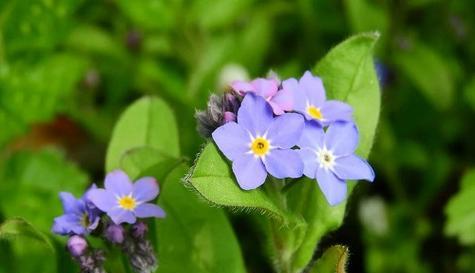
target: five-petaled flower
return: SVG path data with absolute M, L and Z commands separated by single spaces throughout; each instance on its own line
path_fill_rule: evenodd
M 293 110 L 303 114 L 307 120 L 314 120 L 324 126 L 336 121 L 352 121 L 352 109 L 350 105 L 336 100 L 326 100 L 326 93 L 321 79 L 312 75 L 309 71 L 306 71 L 299 81 L 293 78 L 282 81 L 282 92 L 288 92 L 293 93 L 294 101 Z
M 285 111 L 291 111 L 293 106 L 293 95 L 291 90 L 279 90 L 279 81 L 273 78 L 270 79 L 258 78 L 250 82 L 236 81 L 231 84 L 231 88 L 236 92 L 243 96 L 247 93 L 253 93 L 264 98 L 270 104 L 275 115 L 279 115 L 284 114 Z
M 106 175 L 105 181 L 105 189 L 95 189 L 91 190 L 88 196 L 92 203 L 109 216 L 115 224 L 128 223 L 132 224 L 136 222 L 136 218 L 157 217 L 165 217 L 165 213 L 158 205 L 146 203 L 156 198 L 159 192 L 159 189 L 155 179 L 151 177 L 144 177 L 138 180 L 133 185 L 126 173 L 120 170 L 116 170 Z
M 233 161 L 232 166 L 233 171 L 241 188 L 246 190 L 255 189 L 264 183 L 268 172 L 273 176 L 280 179 L 285 178 L 296 178 L 301 176 L 303 171 L 303 164 L 296 151 L 292 149 L 300 138 L 304 127 L 304 120 L 300 114 L 292 113 L 286 113 L 274 118 L 271 107 L 262 97 L 249 93 L 244 97 L 237 116 L 237 122 L 230 122 L 220 127 L 213 132 L 212 136 L 218 147 L 229 160 Z
M 52 230 L 55 233 L 61 235 L 84 235 L 89 233 L 95 229 L 98 225 L 100 220 L 100 211 L 88 201 L 87 196 L 90 191 L 96 188 L 94 184 L 81 198 L 77 199 L 70 193 L 66 192 L 61 192 L 59 195 L 63 205 L 64 213 L 63 215 L 55 218 Z
M 358 131 L 355 125 L 350 122 L 338 122 L 332 123 L 325 132 L 323 128 L 314 122 L 307 122 L 303 133 L 299 143 L 300 150 L 298 152 L 304 163 L 304 174 L 308 177 L 317 180 L 318 184 L 330 205 L 335 205 L 341 202 L 345 199 L 347 190 L 346 180 L 355 180 L 364 179 L 372 182 L 375 176 L 374 172 L 370 165 L 364 160 L 354 154 L 358 143 Z

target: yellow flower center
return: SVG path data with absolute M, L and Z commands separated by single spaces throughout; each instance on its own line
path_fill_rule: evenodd
M 264 138 L 260 137 L 258 137 L 252 142 L 251 147 L 251 151 L 257 156 L 263 156 L 267 154 L 270 148 L 270 144 L 268 140 Z
M 118 199 L 118 203 L 120 207 L 126 210 L 133 210 L 136 206 L 136 200 L 132 197 L 130 195 L 128 196 L 124 196 Z
M 323 116 L 319 108 L 316 107 L 312 105 L 311 105 L 307 107 L 307 111 L 308 115 L 309 115 L 313 118 L 318 120 L 322 120 L 323 118 Z
M 90 223 L 91 224 L 89 220 L 88 214 L 86 213 L 84 213 L 81 217 L 80 222 L 81 226 L 86 227 L 86 228 L 89 227 Z

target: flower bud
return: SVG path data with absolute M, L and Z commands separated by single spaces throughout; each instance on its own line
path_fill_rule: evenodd
M 143 238 L 148 230 L 148 226 L 143 222 L 138 222 L 132 226 L 132 233 L 133 237 L 138 238 Z
M 125 235 L 125 231 L 123 227 L 120 225 L 112 224 L 108 226 L 105 231 L 105 235 L 106 239 L 113 243 L 118 244 L 119 244 L 123 243 Z
M 87 242 L 83 237 L 76 235 L 74 235 L 69 238 L 67 245 L 69 251 L 73 257 L 77 257 L 82 256 L 85 252 L 87 248 Z

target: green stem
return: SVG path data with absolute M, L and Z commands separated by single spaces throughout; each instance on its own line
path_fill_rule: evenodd
M 132 272 L 129 266 L 128 259 L 124 256 L 123 252 L 121 255 L 121 259 L 124 269 L 126 273 L 132 273 Z

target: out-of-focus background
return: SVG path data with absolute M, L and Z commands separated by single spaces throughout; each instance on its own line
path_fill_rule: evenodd
M 181 149 L 192 160 L 204 141 L 196 134 L 194 116 L 195 109 L 204 109 L 209 93 L 223 91 L 229 81 L 268 75 L 270 69 L 282 78 L 299 76 L 306 70 L 310 70 L 329 49 L 352 34 L 367 31 L 380 31 L 381 37 L 376 48 L 374 61 L 381 85 L 382 105 L 381 118 L 370 160 L 376 170 L 377 178 L 374 184 L 363 183 L 353 192 L 344 226 L 325 238 L 321 245 L 345 244 L 351 249 L 349 272 L 387 273 L 394 272 L 475 272 L 475 175 L 469 171 L 475 164 L 475 1 L 465 0 L 324 0 L 271 1 L 245 0 L 148 0 L 140 1 L 118 0 L 1 0 L 0 9 L 0 221 L 13 216 L 23 216 L 42 231 L 48 232 L 53 218 L 62 212 L 56 193 L 66 189 L 78 195 L 93 181 L 98 182 L 103 175 L 105 153 L 114 123 L 125 107 L 139 97 L 152 94 L 164 98 L 173 109 L 179 122 Z M 48 272 L 56 263 L 55 257 L 30 241 L 0 241 L 0 272 Z M 237 233 L 242 242 L 249 272 L 269 272 L 269 264 L 256 258 L 258 249 L 245 241 L 248 230 L 237 225 Z

